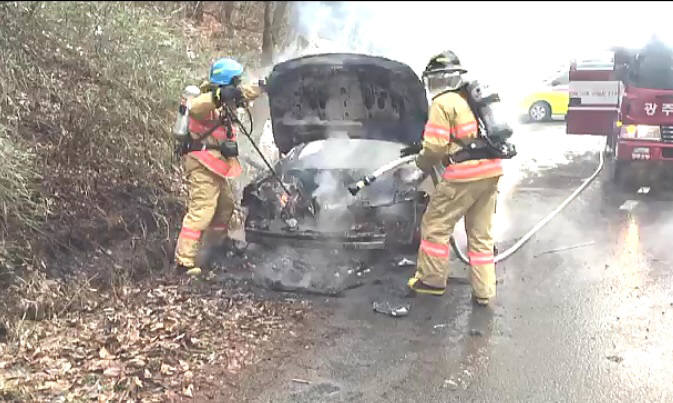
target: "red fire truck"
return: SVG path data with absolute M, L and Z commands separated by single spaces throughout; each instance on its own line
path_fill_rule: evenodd
M 566 129 L 567 134 L 607 135 L 607 161 L 613 181 L 620 184 L 633 181 L 643 184 L 648 184 L 668 173 L 673 173 L 673 50 L 654 38 L 643 49 L 633 50 L 621 48 L 612 49 L 604 65 L 571 63 L 569 75 L 569 104 Z

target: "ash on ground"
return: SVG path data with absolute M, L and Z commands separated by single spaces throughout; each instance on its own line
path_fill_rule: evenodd
M 271 250 L 257 251 L 248 254 L 251 265 L 253 282 L 258 285 L 278 291 L 303 292 L 324 295 L 339 296 L 346 290 L 363 285 L 371 271 L 370 260 L 367 254 L 357 253 L 345 253 L 341 250 L 306 249 L 284 247 L 278 247 Z

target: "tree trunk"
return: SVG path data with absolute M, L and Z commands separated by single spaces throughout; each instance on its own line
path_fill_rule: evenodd
M 264 5 L 264 25 L 262 41 L 262 65 L 270 65 L 273 60 L 273 32 L 272 34 L 273 24 L 271 8 L 274 2 L 267 1 Z
M 280 29 L 281 22 L 285 19 L 285 15 L 287 10 L 288 2 L 286 1 L 276 1 L 273 14 L 273 26 L 276 31 L 279 27 Z
M 224 1 L 222 7 L 222 12 L 221 19 L 222 24 L 228 27 L 231 27 L 233 22 L 232 20 L 233 16 L 234 6 L 234 1 Z
M 194 5 L 192 11 L 192 18 L 194 18 L 197 22 L 201 23 L 203 21 L 204 13 L 204 7 L 203 2 L 199 1 L 196 1 Z
M 288 2 L 286 1 L 280 1 L 274 2 L 275 6 L 273 14 L 272 27 L 272 40 L 274 51 L 281 42 L 282 42 L 283 38 L 284 24 L 283 22 L 287 23 L 287 17 L 286 17 Z

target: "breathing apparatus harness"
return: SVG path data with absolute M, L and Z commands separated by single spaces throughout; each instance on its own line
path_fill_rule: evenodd
M 469 160 L 490 159 L 510 159 L 517 155 L 516 147 L 507 141 L 512 136 L 513 132 L 509 125 L 503 121 L 498 121 L 498 116 L 494 116 L 493 105 L 500 101 L 499 95 L 476 81 L 471 81 L 464 86 L 467 93 L 467 102 L 478 123 L 477 137 L 473 139 L 453 139 L 462 149 L 449 156 L 449 163 L 454 164 Z
M 175 151 L 177 155 L 182 156 L 193 151 L 218 150 L 226 158 L 239 156 L 237 143 L 233 138 L 233 127 L 235 123 L 249 140 L 253 147 L 286 194 L 290 196 L 290 192 L 257 145 L 251 136 L 253 120 L 248 104 L 242 94 L 241 90 L 236 86 L 240 83 L 236 77 L 230 85 L 222 86 L 211 89 L 214 103 L 221 111 L 219 115 L 220 123 L 211 128 L 206 132 L 200 135 L 198 139 L 192 139 L 187 128 L 188 110 L 181 104 L 174 134 L 180 139 Z M 213 133 L 216 129 L 225 126 L 227 138 L 216 145 L 203 144 L 203 140 Z M 233 106 L 244 109 L 250 123 L 250 127 L 248 131 L 234 111 Z M 266 87 L 266 81 L 260 79 L 259 86 Z M 184 92 L 189 93 L 189 86 Z
M 225 158 L 236 157 L 239 155 L 238 150 L 238 146 L 234 138 L 233 124 L 236 123 L 245 131 L 242 125 L 236 116 L 232 108 L 232 104 L 239 108 L 243 108 L 250 118 L 250 112 L 247 104 L 241 92 L 237 87 L 238 82 L 234 81 L 229 85 L 212 88 L 213 101 L 220 110 L 219 117 L 219 124 L 216 124 L 207 131 L 199 135 L 197 139 L 193 139 L 188 133 L 182 136 L 176 150 L 177 155 L 182 156 L 192 151 L 218 150 Z M 225 127 L 226 139 L 220 141 L 218 145 L 207 144 L 203 141 L 220 127 Z
M 512 136 L 512 130 L 506 122 L 500 121 L 501 117 L 496 115 L 494 108 L 500 101 L 499 95 L 486 86 L 476 81 L 465 83 L 462 79 L 462 74 L 468 72 L 461 65 L 456 55 L 449 50 L 432 58 L 422 76 L 428 87 L 433 77 L 440 77 L 447 80 L 445 90 L 433 96 L 433 100 L 448 92 L 456 92 L 464 90 L 467 95 L 467 102 L 478 123 L 477 132 L 477 137 L 473 139 L 459 139 L 452 135 L 452 140 L 460 146 L 461 150 L 449 156 L 448 163 L 455 164 L 470 160 L 489 159 L 509 159 L 514 157 L 517 153 L 514 145 L 506 141 Z M 419 153 L 423 147 L 419 142 L 404 148 L 401 152 L 402 157 Z
M 470 160 L 491 159 L 510 159 L 517 155 L 516 147 L 507 141 L 512 136 L 512 130 L 507 123 L 497 121 L 491 105 L 500 101 L 498 94 L 494 92 L 487 94 L 487 87 L 480 85 L 477 81 L 473 81 L 456 90 L 452 89 L 444 91 L 436 95 L 433 99 L 448 92 L 453 92 L 465 88 L 467 95 L 467 102 L 478 123 L 477 132 L 477 137 L 472 139 L 459 139 L 452 136 L 452 140 L 460 146 L 460 150 L 450 155 L 448 159 L 449 164 L 455 164 Z M 419 142 L 402 150 L 401 157 L 421 152 L 422 146 Z

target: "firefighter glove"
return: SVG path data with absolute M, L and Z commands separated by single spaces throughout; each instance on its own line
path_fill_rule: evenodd
M 220 106 L 224 103 L 234 103 L 238 105 L 244 100 L 242 92 L 239 88 L 232 86 L 225 86 L 214 89 L 213 93 L 213 103 L 218 106 Z
M 421 143 L 414 143 L 400 150 L 400 157 L 405 157 L 410 155 L 417 154 L 422 150 L 422 146 Z

